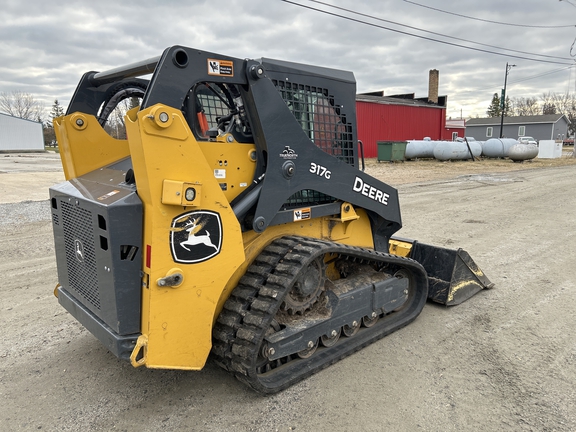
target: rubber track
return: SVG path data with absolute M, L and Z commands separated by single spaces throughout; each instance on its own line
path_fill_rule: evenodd
M 241 381 L 260 393 L 267 394 L 278 392 L 311 375 L 413 321 L 421 311 L 426 301 L 428 284 L 426 273 L 420 264 L 413 260 L 370 250 L 316 239 L 292 236 L 276 240 L 264 249 L 249 268 L 226 302 L 213 330 L 212 358 L 222 367 L 231 372 Z M 411 271 L 416 285 L 415 294 L 403 310 L 380 319 L 373 327 L 363 328 L 356 336 L 349 338 L 342 337 L 334 347 L 320 349 L 308 359 L 297 359 L 262 375 L 257 372 L 261 344 L 284 298 L 300 273 L 313 259 L 327 253 L 336 253 L 354 260 L 389 263 Z

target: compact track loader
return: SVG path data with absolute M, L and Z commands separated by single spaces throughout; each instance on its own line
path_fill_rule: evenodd
M 200 370 L 209 357 L 259 393 L 275 393 L 415 320 L 428 298 L 444 304 L 457 304 L 491 284 L 465 251 L 444 249 L 392 236 L 402 227 L 397 190 L 363 172 L 356 127 L 354 75 L 348 72 L 269 59 L 253 60 L 239 59 L 174 45 L 159 57 L 104 72 L 88 72 L 82 77 L 65 116 L 54 120 L 66 181 L 50 189 L 59 283 L 55 291 L 60 303 L 116 356 L 140 367 Z M 139 101 L 124 116 L 127 139 L 114 139 L 103 129 L 115 107 L 122 101 Z

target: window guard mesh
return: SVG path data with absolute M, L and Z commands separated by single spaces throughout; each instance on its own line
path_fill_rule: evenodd
M 336 157 L 350 165 L 354 165 L 354 148 L 352 126 L 346 122 L 345 116 L 340 114 L 339 109 L 334 106 L 334 98 L 327 89 L 285 81 L 272 80 L 283 99 L 303 130 L 314 144 L 326 153 Z M 309 189 L 298 192 L 289 197 L 282 209 L 291 209 L 305 206 L 323 204 L 334 202 L 337 198 Z
M 354 144 L 351 124 L 347 122 L 345 116 L 340 114 L 339 108 L 335 106 L 334 99 L 327 89 L 288 82 L 273 80 L 281 96 L 304 131 L 313 142 L 323 151 L 342 160 L 350 165 L 354 165 Z

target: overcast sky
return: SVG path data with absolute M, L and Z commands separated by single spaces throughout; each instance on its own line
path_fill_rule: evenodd
M 384 90 L 385 94 L 414 93 L 419 97 L 427 96 L 428 70 L 440 70 L 440 94 L 449 96 L 447 116 L 460 117 L 484 116 L 493 94 L 502 89 L 507 62 L 518 65 L 509 72 L 507 94 L 511 97 L 537 97 L 544 92 L 576 91 L 575 47 L 576 29 L 576 0 L 349 0 L 324 0 L 320 2 L 308 0 L 289 0 L 301 6 L 278 0 L 176 0 L 126 2 L 105 0 L 56 3 L 43 0 L 3 0 L 0 10 L 0 92 L 24 91 L 43 102 L 48 112 L 55 98 L 66 107 L 82 74 L 89 70 L 101 71 L 160 55 L 165 48 L 174 45 L 182 45 L 241 58 L 266 57 L 312 64 L 353 71 L 356 77 L 358 92 Z M 344 16 L 348 19 L 309 9 L 311 8 Z M 465 49 L 451 44 L 473 47 L 478 50 Z M 526 58 L 544 60 L 555 63 L 532 61 Z M 531 27 L 527 26 L 557 26 L 553 28 Z

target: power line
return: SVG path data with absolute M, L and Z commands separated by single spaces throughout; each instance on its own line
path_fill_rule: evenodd
M 307 9 L 355 22 L 377 28 L 383 29 L 402 34 L 430 41 L 467 49 L 506 57 L 546 63 L 565 65 L 570 65 L 573 63 L 568 63 L 556 61 L 530 58 L 516 55 L 496 52 L 455 43 L 436 39 L 403 31 L 364 21 L 354 18 L 327 11 L 309 6 L 304 5 L 288 0 L 280 0 L 284 2 Z M 406 27 L 408 27 L 402 24 L 391 22 L 394 24 Z M 530 53 L 533 55 L 542 56 L 544 55 Z M 503 50 L 512 51 L 504 48 L 498 48 Z M 382 20 L 378 18 L 372 17 L 373 19 Z M 353 13 L 359 13 L 351 11 Z
M 576 27 L 576 25 L 540 25 L 518 24 L 510 23 L 495 21 L 473 17 L 444 10 L 425 5 L 408 0 L 402 0 L 406 2 L 413 4 L 417 6 L 444 13 L 465 18 L 494 24 L 512 26 L 518 27 L 535 28 L 565 28 Z M 569 0 L 564 0 L 571 4 Z
M 333 8 L 379 21 L 385 22 L 415 30 L 451 39 L 457 40 L 491 48 L 529 55 L 534 55 L 546 58 L 565 60 L 573 60 L 566 57 L 552 56 L 533 53 L 505 48 L 487 44 L 481 43 L 466 39 L 451 36 L 403 24 L 355 11 L 341 7 L 336 6 L 317 0 L 309 0 L 309 1 Z
M 515 84 L 533 79 L 539 78 L 543 76 L 549 75 L 560 72 L 565 71 L 569 69 L 572 69 L 576 66 L 572 65 L 570 66 L 556 69 L 544 73 L 526 77 L 522 79 L 509 81 L 509 85 Z M 492 86 L 478 89 L 470 90 L 460 90 L 459 92 L 460 94 L 469 93 L 473 93 L 496 89 L 501 88 L 501 84 L 497 84 Z
M 571 5 L 576 8 L 576 5 L 569 0 L 564 0 Z M 563 0 L 562 0 L 558 0 L 560 1 L 564 1 Z
M 556 73 L 564 71 L 570 69 L 574 67 L 574 65 L 570 66 L 553 70 L 548 72 L 523 78 L 524 79 L 514 80 L 510 81 L 510 84 L 514 84 L 538 78 Z

